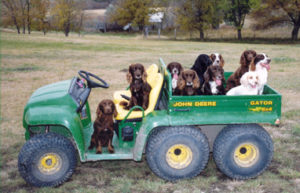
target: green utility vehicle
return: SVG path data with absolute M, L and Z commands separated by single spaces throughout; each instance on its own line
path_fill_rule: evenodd
M 171 76 L 161 58 L 160 65 L 151 65 L 147 70 L 147 81 L 152 87 L 149 97 L 149 107 L 145 110 L 138 106 L 128 110 L 123 109 L 119 102 L 126 100 L 124 96 L 131 97 L 130 90 L 116 91 L 114 95 L 114 100 L 118 113 L 115 121 L 113 143 L 115 153 L 109 153 L 107 148 L 103 148 L 102 154 L 96 154 L 96 149 L 88 150 L 93 130 L 93 125 L 88 100 L 89 95 L 92 89 L 97 87 L 108 88 L 108 84 L 100 78 L 88 72 L 79 71 L 79 76 L 85 80 L 75 77 L 71 80 L 64 81 L 48 85 L 40 88 L 33 93 L 24 110 L 23 123 L 26 141 L 19 154 L 18 166 L 21 175 L 29 184 L 40 187 L 47 186 L 56 186 L 67 180 L 74 172 L 78 158 L 81 162 L 107 160 L 130 160 L 141 161 L 144 153 L 150 168 L 156 175 L 166 180 L 173 181 L 198 175 L 205 167 L 208 161 L 210 152 L 212 152 L 214 160 L 221 172 L 234 179 L 246 179 L 256 177 L 264 171 L 271 161 L 273 153 L 273 145 L 271 137 L 259 123 L 279 124 L 281 115 L 281 95 L 266 84 L 263 95 L 255 96 L 172 96 Z M 231 73 L 225 73 L 227 79 Z

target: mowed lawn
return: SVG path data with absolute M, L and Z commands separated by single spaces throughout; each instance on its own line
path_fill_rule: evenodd
M 267 192 L 271 193 L 284 192 L 300 193 L 300 49 L 300 44 L 286 45 L 226 43 L 159 40 L 153 39 L 146 40 L 139 36 L 129 35 L 87 35 L 80 37 L 74 34 L 67 38 L 60 33 L 51 33 L 44 36 L 40 33 L 34 33 L 30 35 L 18 35 L 14 33 L 1 32 L 1 156 L 0 183 L 2 192 L 111 192 L 231 192 L 258 193 Z M 18 153 L 25 142 L 22 121 L 23 109 L 32 93 L 41 86 L 62 80 L 71 79 L 81 69 L 89 71 L 98 75 L 110 84 L 110 89 L 94 89 L 89 99 L 93 120 L 95 116 L 96 107 L 99 101 L 105 98 L 112 98 L 113 92 L 127 86 L 125 69 L 132 63 L 141 63 L 147 66 L 153 63 L 157 63 L 160 57 L 164 59 L 166 63 L 177 61 L 181 63 L 187 68 L 192 65 L 198 54 L 218 52 L 222 54 L 225 60 L 225 71 L 233 71 L 238 67 L 240 55 L 246 49 L 253 49 L 260 53 L 267 53 L 272 59 L 268 82 L 273 87 L 282 94 L 282 124 L 278 127 L 267 125 L 263 125 L 271 135 L 274 142 L 274 157 L 268 169 L 259 177 L 244 181 L 236 181 L 228 178 L 218 170 L 211 157 L 205 170 L 197 177 L 172 183 L 163 180 L 154 175 L 148 167 L 145 158 L 142 162 L 126 161 L 105 161 L 80 163 L 69 181 L 56 188 L 34 188 L 25 183 L 18 172 L 17 163 Z

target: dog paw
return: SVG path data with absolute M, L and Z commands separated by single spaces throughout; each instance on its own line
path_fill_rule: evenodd
M 109 149 L 109 153 L 114 153 L 114 149 Z
M 107 150 L 110 152 L 108 153 L 114 153 L 116 151 L 112 148 Z
M 90 150 L 94 149 L 93 148 L 93 146 L 91 145 L 87 148 Z
M 97 151 L 96 154 L 102 154 L 102 151 Z

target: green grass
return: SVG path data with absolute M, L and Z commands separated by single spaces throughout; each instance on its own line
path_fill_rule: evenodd
M 285 118 L 286 117 L 288 119 L 296 119 L 297 120 L 298 119 L 299 121 L 300 115 L 300 109 L 296 109 L 288 111 L 283 114 Z
M 295 58 L 283 57 L 276 57 L 272 59 L 274 61 L 272 62 L 279 63 L 287 63 L 294 62 L 297 60 Z
M 43 69 L 39 66 L 33 65 L 34 64 L 25 63 L 23 64 L 22 65 L 18 67 L 8 68 L 6 67 L 0 69 L 4 72 L 27 72 L 40 70 Z
M 299 75 L 300 47 L 296 44 L 282 44 L 272 45 L 272 41 L 260 42 L 219 42 L 182 41 L 149 39 L 145 40 L 138 34 L 110 34 L 90 35 L 86 34 L 82 37 L 72 33 L 68 39 L 61 34 L 50 33 L 44 36 L 34 31 L 32 35 L 19 35 L 12 33 L 1 32 L 1 126 L 0 133 L 1 139 L 0 146 L 1 158 L 0 175 L 1 181 L 0 186 L 1 192 L 62 192 L 83 192 L 176 192 L 237 192 L 241 193 L 258 192 L 287 192 L 296 193 L 300 192 L 300 187 L 296 183 L 300 178 L 300 102 Z M 263 174 L 256 178 L 243 181 L 236 181 L 228 178 L 219 171 L 211 156 L 207 166 L 201 174 L 193 179 L 170 182 L 165 181 L 152 174 L 144 157 L 142 162 L 126 161 L 106 161 L 79 163 L 73 175 L 69 181 L 56 188 L 35 188 L 25 183 L 18 172 L 17 163 L 18 153 L 25 142 L 22 121 L 23 109 L 32 93 L 38 88 L 44 85 L 74 77 L 80 69 L 90 71 L 98 75 L 110 84 L 110 89 L 94 89 L 90 96 L 89 103 L 94 121 L 96 108 L 99 101 L 105 98 L 112 98 L 113 92 L 127 87 L 126 74 L 122 69 L 128 69 L 129 64 L 139 62 L 147 66 L 157 62 L 160 56 L 168 63 L 174 61 L 180 62 L 185 68 L 189 68 L 200 53 L 210 54 L 216 52 L 221 52 L 225 60 L 225 71 L 233 71 L 238 67 L 240 55 L 244 49 L 254 49 L 259 53 L 263 52 L 268 54 L 272 60 L 268 83 L 282 94 L 282 102 L 283 118 L 281 127 L 263 125 L 272 136 L 274 143 L 274 156 L 270 166 Z
M 97 52 L 102 51 L 125 52 L 123 51 L 130 52 L 136 52 L 147 51 L 147 49 L 143 48 L 134 47 L 110 44 L 100 43 L 96 45 L 89 45 L 81 43 L 65 42 L 35 42 L 27 41 L 21 42 L 17 40 L 2 40 L 2 47 L 5 49 L 40 49 L 67 50 L 88 51 L 92 51 Z M 148 49 L 148 51 L 151 50 L 152 49 Z
M 300 125 L 298 124 L 294 126 L 292 130 L 292 134 L 300 137 Z

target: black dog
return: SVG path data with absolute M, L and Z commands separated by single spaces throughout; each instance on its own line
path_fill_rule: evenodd
M 197 74 L 200 81 L 200 88 L 201 88 L 204 82 L 204 78 L 203 76 L 206 71 L 208 66 L 212 65 L 212 61 L 209 56 L 205 54 L 202 54 L 198 56 L 194 64 L 191 68 L 192 70 L 196 71 Z

